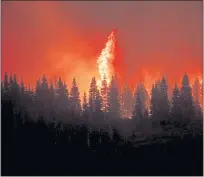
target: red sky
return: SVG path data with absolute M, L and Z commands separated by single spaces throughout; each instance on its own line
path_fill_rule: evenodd
M 7 72 L 16 73 L 18 77 L 22 76 L 26 84 L 30 84 L 34 85 L 36 80 L 41 77 L 43 73 L 53 78 L 60 75 L 67 81 L 69 87 L 72 78 L 75 76 L 83 92 L 90 83 L 90 77 L 98 75 L 96 61 L 105 42 L 107 37 L 114 28 L 118 29 L 117 37 L 118 47 L 118 53 L 115 61 L 116 69 L 120 74 L 123 80 L 133 85 L 143 77 L 146 70 L 152 78 L 156 77 L 157 73 L 165 74 L 169 81 L 175 80 L 179 80 L 186 70 L 192 78 L 202 74 L 202 1 L 131 1 L 127 2 L 123 1 L 117 2 L 70 2 L 66 1 L 42 2 L 38 1 L 22 2 L 8 2 L 4 1 L 2 4 L 2 73 Z

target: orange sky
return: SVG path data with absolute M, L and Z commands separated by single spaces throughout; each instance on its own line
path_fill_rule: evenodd
M 82 91 L 86 91 L 92 76 L 98 77 L 98 72 L 96 62 L 99 55 L 106 42 L 106 38 L 114 28 L 117 28 L 117 54 L 114 63 L 115 69 L 120 75 L 122 81 L 127 82 L 133 86 L 148 73 L 151 78 L 155 78 L 158 73 L 165 75 L 170 83 L 180 79 L 186 70 L 192 78 L 202 74 L 202 1 L 180 1 L 176 2 L 170 1 L 163 2 L 159 1 L 111 2 L 62 2 L 45 2 L 36 1 L 26 2 L 3 2 L 2 3 L 2 73 L 7 72 L 16 73 L 18 77 L 22 76 L 26 84 L 35 84 L 36 79 L 40 78 L 44 73 L 51 78 L 61 75 L 66 81 L 69 87 L 73 77 L 76 77 L 78 83 Z

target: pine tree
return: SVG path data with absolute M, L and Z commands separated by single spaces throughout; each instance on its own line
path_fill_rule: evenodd
M 64 91 L 64 104 L 66 105 L 66 109 L 69 105 L 69 94 L 67 86 L 65 82 L 63 83 Z
M 41 84 L 40 80 L 37 80 L 36 83 L 36 88 L 35 86 L 36 94 L 35 101 L 37 109 L 38 108 L 42 107 L 41 106 L 41 99 L 42 95 L 41 90 Z
M 83 101 L 83 111 L 88 111 L 88 104 L 87 99 L 86 92 L 84 92 Z
M 26 106 L 25 101 L 25 88 L 24 83 L 22 78 L 21 76 L 20 87 L 20 95 L 19 93 L 20 98 L 20 102 L 21 108 L 25 110 Z
M 41 99 L 42 95 L 41 88 L 41 84 L 40 80 L 37 80 L 36 82 L 36 86 L 35 90 L 36 88 L 35 102 L 35 106 L 37 114 L 37 116 L 38 118 L 41 114 L 42 116 L 42 106 L 43 108 L 42 104 L 43 104 Z M 27 93 L 27 89 L 25 92 L 26 102 L 28 102 L 29 98 L 28 98 L 29 96 L 28 91 Z
M 174 121 L 180 121 L 181 117 L 181 109 L 180 94 L 179 89 L 176 83 L 175 85 L 175 89 L 174 87 L 172 96 L 171 105 L 171 120 Z
M 134 95 L 134 100 L 135 104 L 134 102 L 133 115 L 133 119 L 137 120 L 138 121 L 144 120 L 144 118 L 148 118 L 148 110 L 146 102 L 147 104 L 147 95 L 146 91 L 147 92 L 143 84 L 144 83 L 139 83 L 136 88 Z
M 105 75 L 104 75 L 101 86 L 101 90 L 102 104 L 102 110 L 105 112 L 107 112 L 107 96 L 108 90 L 107 79 Z
M 193 89 L 194 105 L 195 109 L 196 117 L 197 118 L 201 119 L 202 117 L 202 110 L 200 102 L 201 88 L 201 86 L 197 77 L 195 81 L 194 80 Z
M 97 90 L 96 93 L 96 98 L 95 105 L 96 103 L 95 107 L 96 106 L 95 108 L 96 112 L 100 113 L 102 110 L 102 98 L 101 98 L 99 90 Z
M 182 79 L 182 84 L 180 98 L 181 102 L 181 106 L 182 116 L 183 120 L 189 121 L 189 120 L 194 118 L 195 114 L 194 113 L 194 108 L 193 103 L 192 90 L 189 83 L 189 79 L 187 73 L 185 73 Z
M 168 88 L 166 80 L 163 76 L 161 82 L 161 89 L 160 87 L 161 95 L 161 101 L 160 99 L 161 103 L 160 106 L 162 107 L 160 107 L 162 118 L 161 116 L 161 120 L 167 120 L 169 115 L 169 107 L 168 92 Z
M 64 96 L 64 90 L 63 83 L 61 78 L 60 76 L 57 82 L 57 94 L 58 98 L 60 98 Z
M 5 73 L 4 78 L 4 95 L 8 95 L 9 93 L 9 84 L 8 75 L 9 74 Z
M 89 117 L 89 109 L 87 100 L 87 96 L 85 92 L 84 93 L 83 100 L 83 104 L 82 108 L 83 112 L 82 113 L 83 118 L 87 121 Z
M 144 102 L 144 104 L 147 110 L 148 111 L 150 107 L 150 97 L 146 88 L 145 87 L 144 83 L 141 82 L 140 84 L 140 88 L 142 92 L 142 96 L 143 94 L 142 98 L 144 99 L 142 99 Z
M 139 84 L 138 84 L 134 94 L 135 96 L 135 101 L 133 111 L 133 119 L 137 120 L 135 121 L 139 121 L 143 120 L 143 119 L 148 117 L 148 112 L 146 104 L 146 97 L 145 92 L 146 90 L 143 84 L 141 83 Z
M 13 86 L 15 90 L 16 88 L 16 91 L 19 91 L 19 87 L 17 79 L 16 74 L 14 74 L 14 79 Z
M 103 119 L 104 114 L 103 116 L 102 112 L 103 114 L 102 109 L 102 100 L 99 90 L 97 90 L 96 93 L 95 108 L 95 112 L 93 114 L 94 119 L 95 123 L 100 124 L 100 123 Z
M 122 91 L 121 96 L 121 116 L 126 118 L 130 118 L 132 116 L 133 108 L 133 99 L 132 92 L 129 86 L 127 85 L 126 84 Z
M 43 75 L 42 78 L 41 87 L 41 91 L 44 93 L 42 94 L 47 94 L 48 90 L 48 86 L 47 79 L 45 75 Z
M 158 122 L 162 121 L 166 121 L 168 119 L 169 115 L 169 108 L 168 91 L 168 87 L 166 81 L 167 80 L 163 77 L 161 81 L 159 80 L 156 81 L 152 88 L 151 103 L 150 110 L 151 116 L 154 121 L 158 121 Z
M 160 97 L 159 92 L 159 88 L 157 84 L 156 86 L 156 83 L 152 85 L 151 93 L 150 108 L 150 113 L 152 120 L 157 120 L 157 118 L 159 115 L 159 103 L 158 99 L 159 101 L 159 95 Z
M 122 92 L 120 91 L 119 78 L 118 74 L 117 73 L 114 77 L 114 79 L 115 85 L 118 91 L 118 93 Z
M 19 103 L 20 99 L 20 88 L 17 81 L 16 75 L 15 73 L 13 79 L 11 78 L 12 81 L 11 82 L 10 87 L 11 99 L 14 105 L 14 115 L 17 116 L 15 115 L 19 114 L 20 108 L 20 103 L 19 105 L 20 101 Z
M 37 80 L 36 83 L 36 97 L 39 97 L 40 99 L 41 95 L 41 84 L 40 80 Z
M 32 115 L 34 107 L 37 109 L 38 113 L 37 117 L 38 116 L 41 116 L 42 114 L 43 107 L 40 105 L 42 105 L 41 102 L 36 102 L 36 105 L 34 106 L 33 98 L 34 96 L 34 91 L 33 93 L 30 87 L 30 84 L 25 90 L 25 98 L 24 96 L 25 100 L 25 108 L 26 106 L 25 111 L 26 109 L 25 114 L 30 114 L 28 115 L 30 116 L 34 116 Z M 25 116 L 27 115 L 23 115 Z M 37 101 L 37 98 L 36 99 Z
M 201 86 L 199 82 L 198 78 L 196 78 L 194 82 L 192 87 L 194 100 L 197 104 L 200 104 L 200 98 L 201 92 L 200 94 L 201 90 L 201 88 L 200 90 Z
M 120 108 L 119 95 L 117 85 L 116 85 L 114 77 L 112 77 L 111 83 L 109 88 L 108 95 L 108 106 L 107 108 L 109 117 L 112 118 L 119 118 L 120 116 Z
M 3 98 L 4 90 L 4 86 L 2 80 L 1 82 L 1 95 Z
M 10 92 L 11 100 L 14 101 L 12 102 L 16 104 L 18 102 L 16 101 L 20 99 L 18 98 L 19 94 L 19 85 L 18 85 L 16 76 L 15 74 L 13 79 L 11 75 L 10 78 Z
M 49 91 L 51 99 L 52 100 L 56 99 L 55 98 L 55 90 L 51 79 L 50 84 Z
M 22 78 L 21 77 L 20 87 L 20 91 L 23 96 L 25 92 L 25 90 L 24 83 Z
M 90 110 L 91 114 L 93 112 L 95 112 L 96 106 L 96 101 L 97 87 L 95 77 L 93 77 L 90 85 L 89 94 L 89 102 Z
M 74 77 L 73 79 L 72 86 L 70 94 L 70 108 L 72 112 L 79 114 L 81 113 L 81 108 L 80 99 L 80 95 L 77 84 L 76 85 L 76 81 Z
M 49 106 L 50 108 L 49 95 L 49 91 L 47 79 L 45 75 L 42 76 L 42 77 L 40 89 L 40 93 L 41 97 L 40 96 L 41 101 L 42 105 L 41 103 L 42 109 L 42 115 L 40 116 L 44 116 L 42 117 L 47 118 L 49 116 L 48 112 Z
M 65 84 L 63 82 L 61 78 L 60 76 L 57 82 L 56 95 L 56 100 L 57 112 L 66 112 L 68 109 L 68 91 Z
M 49 102 L 49 89 L 47 79 L 45 75 L 43 75 L 41 81 L 40 92 L 41 98 L 40 98 L 42 102 L 44 110 L 44 113 L 45 111 L 46 113 L 49 106 L 47 105 L 51 104 Z
M 55 111 L 56 107 L 55 109 L 56 103 L 55 90 L 53 85 L 52 80 L 50 80 L 49 95 L 50 109 L 49 107 L 50 111 L 50 117 L 51 115 L 54 119 L 55 115 Z
M 13 80 L 12 73 L 10 73 L 9 80 L 9 90 L 11 93 L 11 87 L 13 83 Z
M 140 96 L 140 90 L 139 83 L 136 88 L 135 95 L 134 93 L 135 97 L 135 102 L 133 110 L 133 120 L 135 120 L 140 121 L 143 117 L 142 108 L 142 104 Z

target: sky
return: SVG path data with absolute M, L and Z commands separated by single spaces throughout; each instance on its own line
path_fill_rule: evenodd
M 120 75 L 122 81 L 128 83 L 133 86 L 140 80 L 145 78 L 146 82 L 157 77 L 162 74 L 167 78 L 169 83 L 179 82 L 185 71 L 193 78 L 202 74 L 202 1 L 115 1 L 111 2 L 103 1 L 78 1 L 74 2 L 68 1 L 49 1 L 45 2 L 39 1 L 32 1 L 28 2 L 18 1 L 8 2 L 4 1 L 2 4 L 2 72 L 16 73 L 18 78 L 22 77 L 26 84 L 35 85 L 36 79 L 41 78 L 43 74 L 47 75 L 49 79 L 54 79 L 59 76 L 66 80 L 70 88 L 72 78 L 76 77 L 78 84 L 82 91 L 86 91 L 92 76 L 98 77 L 98 72 L 96 62 L 105 43 L 107 37 L 113 29 L 117 28 L 117 54 L 114 63 L 115 69 Z M 151 85 L 150 81 L 147 84 Z

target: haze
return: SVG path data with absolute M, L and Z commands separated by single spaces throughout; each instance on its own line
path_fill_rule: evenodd
M 76 78 L 82 91 L 86 90 L 92 76 L 97 76 L 98 72 L 96 64 L 97 59 L 103 47 L 107 37 L 114 28 L 117 28 L 118 54 L 114 64 L 116 71 L 120 73 L 122 80 L 133 85 L 142 78 L 146 77 L 146 71 L 152 78 L 157 77 L 158 73 L 163 74 L 167 77 L 169 82 L 179 81 L 184 72 L 188 72 L 191 77 L 201 76 L 202 72 L 202 1 L 148 1 L 94 2 L 61 2 L 42 2 L 38 1 L 24 2 L 8 2 L 4 1 L 2 4 L 2 72 L 11 72 L 23 77 L 25 83 L 34 85 L 36 80 L 41 77 L 44 73 L 51 78 L 55 78 L 60 75 L 67 81 L 69 88 L 72 78 Z

